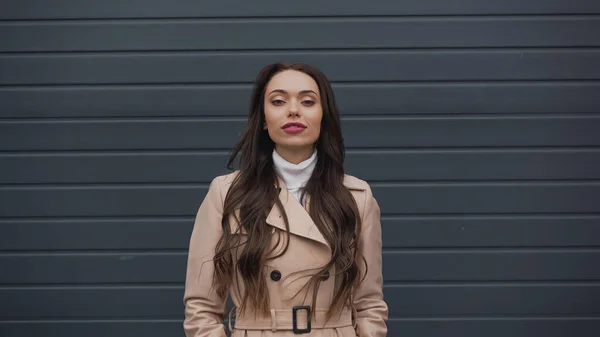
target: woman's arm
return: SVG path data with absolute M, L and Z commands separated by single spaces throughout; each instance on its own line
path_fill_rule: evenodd
M 354 296 L 354 306 L 357 312 L 356 327 L 358 337 L 383 337 L 387 335 L 387 328 L 386 321 L 388 317 L 388 307 L 383 298 L 382 251 L 382 240 L 380 216 L 380 208 L 369 186 L 366 190 L 366 197 L 362 222 L 362 229 L 359 240 L 358 248 L 360 252 L 365 259 L 367 264 L 367 270 L 365 274 L 365 267 L 362 259 L 358 261 L 361 272 L 365 277 L 357 289 Z
M 223 321 L 226 305 L 226 298 L 217 295 L 213 282 L 214 264 L 213 260 L 216 244 L 222 234 L 221 222 L 223 210 L 223 203 L 219 181 L 217 177 L 211 182 L 208 192 L 197 213 L 190 241 L 187 266 L 184 300 L 185 310 L 184 330 L 187 337 L 226 337 Z

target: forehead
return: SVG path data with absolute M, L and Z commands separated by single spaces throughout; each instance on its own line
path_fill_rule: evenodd
M 273 90 L 280 89 L 284 90 L 290 93 L 294 93 L 305 90 L 311 90 L 317 93 L 319 93 L 317 84 L 312 77 L 302 72 L 294 70 L 286 70 L 279 73 L 272 77 L 267 86 L 266 90 L 267 94 Z

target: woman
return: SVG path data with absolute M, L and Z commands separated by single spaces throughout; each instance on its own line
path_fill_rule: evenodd
M 232 173 L 215 178 L 211 183 L 207 194 L 198 211 L 190 242 L 184 300 L 185 306 L 184 329 L 188 337 L 226 337 L 224 325 L 226 298 L 230 294 L 235 308 L 229 314 L 229 326 L 234 337 L 306 334 L 317 336 L 339 336 L 382 337 L 387 334 L 386 322 L 389 310 L 383 299 L 380 210 L 368 183 L 343 172 L 344 149 L 339 116 L 332 89 L 326 77 L 316 68 L 303 64 L 289 65 L 277 63 L 266 66 L 259 74 L 253 91 L 247 128 L 234 149 L 228 167 L 239 156 L 239 169 Z

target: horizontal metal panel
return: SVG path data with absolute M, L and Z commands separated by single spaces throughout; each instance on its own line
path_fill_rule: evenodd
M 170 336 L 179 336 L 183 335 L 183 319 L 162 320 L 154 319 L 149 320 L 128 320 L 124 321 L 112 320 L 86 320 L 82 321 L 62 320 L 53 321 L 43 320 L 21 321 L 0 321 L 0 335 L 5 336 L 38 336 L 42 335 L 51 336 L 87 336 L 85 337 L 128 336 L 161 337 Z
M 0 320 L 27 319 L 75 319 L 79 318 L 98 319 L 131 318 L 180 319 L 183 314 L 183 286 L 167 286 L 149 287 L 145 286 L 119 287 L 103 286 L 87 288 L 73 287 L 0 288 L 0 314 Z
M 446 216 L 430 217 L 386 217 L 382 218 L 383 236 L 383 247 L 388 248 L 437 248 L 470 247 L 476 248 L 487 247 L 579 247 L 600 246 L 600 216 L 578 216 L 574 215 L 562 216 L 551 215 L 545 216 L 521 216 L 509 215 L 507 216 L 480 216 L 450 217 Z
M 363 84 L 333 83 L 339 109 L 345 115 L 396 114 L 504 114 L 527 113 L 600 113 L 600 82 L 537 82 L 485 83 L 377 83 Z M 0 87 L 0 101 L 4 107 L 0 111 L 0 118 L 100 117 L 189 116 L 246 116 L 251 92 L 250 85 L 149 85 L 26 87 Z
M 432 318 L 422 319 L 416 318 L 396 319 L 392 318 L 387 321 L 388 332 L 387 336 L 394 337 L 419 336 L 436 337 L 458 336 L 467 337 L 479 337 L 484 330 L 486 337 L 529 337 L 533 336 L 556 337 L 562 337 L 571 335 L 579 337 L 595 337 L 600 329 L 600 319 L 596 317 L 547 317 L 537 318 L 505 317 L 487 318 L 483 317 L 469 318 L 458 318 Z M 93 337 L 118 336 L 138 336 L 153 337 L 176 336 L 181 335 L 183 319 L 160 320 L 149 319 L 147 320 L 97 320 L 67 321 L 63 320 L 51 321 L 24 321 L 0 322 L 0 334 L 7 336 L 30 336 L 47 335 L 50 330 L 56 336 L 68 336 L 66 335 Z
M 28 250 L 110 250 L 161 249 L 187 249 L 194 222 L 194 215 L 183 218 L 169 218 L 121 219 L 61 219 L 39 220 L 0 220 L 0 250 L 13 250 L 17 251 Z M 598 235 L 598 245 L 600 245 L 600 235 Z
M 390 286 L 384 290 L 384 295 L 388 302 L 390 315 L 403 317 L 445 315 L 530 315 L 534 316 L 553 315 L 574 315 L 581 314 L 598 315 L 600 311 L 600 284 L 572 284 L 556 285 L 542 284 L 511 285 L 477 284 L 426 285 Z
M 207 192 L 207 187 L 186 185 L 180 186 L 150 186 L 145 187 L 131 186 L 93 186 L 71 187 L 48 187 L 0 188 L 0 202 L 3 206 L 0 210 L 0 217 L 49 217 L 72 216 L 142 216 L 146 215 L 153 216 L 194 215 Z
M 554 315 L 600 315 L 600 286 L 591 284 L 537 285 L 476 285 L 466 284 L 464 285 L 414 285 L 385 287 L 384 295 L 388 304 L 391 317 L 401 317 L 455 315 L 529 315 L 533 316 Z M 145 287 L 114 287 L 105 286 L 88 288 L 76 287 L 38 287 L 0 288 L 0 303 L 10 303 L 0 307 L 0 319 L 26 319 L 31 318 L 44 319 L 59 318 L 66 319 L 91 318 L 180 318 L 182 314 L 183 286 Z
M 600 255 L 600 246 L 598 249 L 578 250 L 471 250 L 465 251 L 449 250 L 383 251 L 383 268 L 384 282 L 462 281 L 591 281 L 600 280 L 600 268 L 597 268 Z M 0 254 L 0 284 L 73 284 L 184 283 L 187 258 L 187 251 L 168 253 L 164 252 L 76 253 Z
M 242 0 L 224 0 L 208 3 L 189 0 L 173 2 L 166 0 L 108 0 L 104 2 L 75 0 L 6 0 L 1 4 L 0 19 L 18 20 L 23 19 L 68 19 L 91 18 L 142 18 L 235 17 L 257 16 L 261 17 L 294 16 L 405 15 L 453 15 L 468 14 L 472 15 L 509 14 L 587 14 L 600 13 L 600 5 L 594 0 L 553 1 L 541 0 L 530 0 L 526 2 L 515 0 L 506 0 L 501 2 L 474 0 L 451 1 L 437 0 L 406 0 L 399 2 L 385 0 L 359 1 L 330 0 L 325 2 L 314 0 L 287 3 L 283 7 L 279 1 L 265 0 L 250 4 Z
M 155 283 L 170 283 L 175 282 L 183 284 L 185 280 L 187 257 L 187 252 L 167 253 L 163 252 L 151 253 L 133 253 L 112 253 L 52 254 L 44 253 L 32 255 L 28 254 L 0 254 L 0 269 L 4 271 L 0 276 L 0 284 L 17 284 L 21 285 L 34 284 L 59 284 L 63 283 L 74 284 L 107 284 L 115 283 L 119 284 L 138 283 L 148 284 Z
M 479 216 L 457 217 L 383 217 L 381 221 L 383 230 L 383 245 L 384 249 L 401 248 L 514 247 L 583 247 L 600 246 L 600 229 L 598 216 L 550 216 L 515 216 L 493 217 Z M 180 218 L 112 219 L 58 219 L 36 220 L 0 220 L 0 250 L 20 251 L 35 250 L 80 250 L 187 249 L 194 221 L 193 216 Z
M 600 145 L 600 116 L 544 116 L 540 117 L 463 117 L 407 118 L 396 117 L 374 118 L 359 118 L 349 117 L 342 120 L 342 129 L 346 148 L 414 148 L 437 147 L 441 148 L 464 147 L 594 146 Z M 45 121 L 0 121 L 0 151 L 77 150 L 164 150 L 217 149 L 228 150 L 233 147 L 246 125 L 246 119 L 154 119 L 150 120 L 67 120 Z
M 127 51 L 188 50 L 307 49 L 380 48 L 530 47 L 585 47 L 600 46 L 600 37 L 592 32 L 600 30 L 600 18 L 593 16 L 569 17 L 497 17 L 395 18 L 391 17 L 367 18 L 290 18 L 227 20 L 200 20 L 188 19 L 175 21 L 151 20 L 138 21 L 86 22 L 69 21 L 65 22 L 48 21 L 20 23 L 0 23 L 0 52 L 97 51 Z M 392 35 L 393 39 L 381 38 Z
M 436 337 L 458 336 L 463 337 L 481 337 L 483 332 L 486 337 L 530 337 L 534 336 L 555 337 L 575 336 L 580 337 L 596 337 L 597 331 L 600 331 L 600 318 L 594 317 L 491 317 L 475 317 L 471 318 L 455 317 L 448 318 L 432 318 L 420 319 L 416 318 L 392 319 L 387 321 L 388 331 L 388 337 L 417 337 L 421 336 Z
M 380 204 L 383 214 L 457 214 L 522 213 L 600 213 L 600 205 L 597 201 L 600 195 L 600 182 L 516 183 L 469 183 L 379 184 L 373 186 L 373 191 Z M 207 190 L 207 187 L 190 185 L 106 186 L 83 186 L 66 187 L 4 187 L 0 189 L 0 217 L 50 217 L 73 216 L 155 216 L 194 215 Z
M 95 53 L 42 55 L 36 54 L 29 55 L 7 54 L 0 56 L 0 85 L 72 84 L 205 83 L 252 83 L 258 71 L 268 63 L 280 61 L 311 63 L 323 70 L 330 80 L 335 82 L 376 81 L 429 81 L 546 80 L 600 80 L 600 50 L 588 49 L 508 50 L 493 49 L 489 50 L 381 51 L 319 51 L 271 52 L 151 53 L 99 54 Z
M 600 246 L 600 216 L 561 216 L 549 215 L 545 216 L 481 216 L 451 217 L 447 216 L 435 217 L 382 217 L 383 243 L 384 249 L 405 248 L 446 248 L 469 247 L 475 248 L 496 247 L 583 247 Z M 101 219 L 0 220 L 0 250 L 16 251 L 39 250 L 132 250 L 187 249 L 194 221 L 193 214 L 187 217 L 175 218 Z
M 382 181 L 427 180 L 463 180 L 468 181 L 493 180 L 600 179 L 600 149 L 549 150 L 531 149 L 527 150 L 405 150 L 371 151 L 349 150 L 346 154 L 345 172 L 372 182 Z M 192 182 L 209 183 L 215 176 L 225 173 L 228 154 L 224 152 L 157 152 L 151 153 L 133 152 L 129 153 L 78 153 L 0 154 L 0 165 L 3 173 L 0 177 L 0 184 L 90 183 L 179 183 Z
M 384 252 L 383 257 L 383 273 L 385 282 L 415 282 L 430 281 L 434 282 L 455 281 L 589 281 L 600 280 L 600 270 L 597 266 L 600 259 L 600 249 L 575 251 L 562 251 L 558 249 L 544 251 L 528 250 L 479 250 L 457 251 L 453 250 L 415 251 L 406 251 Z
M 600 205 L 597 201 L 600 196 L 600 183 L 596 182 L 567 183 L 536 183 L 515 182 L 511 183 L 472 183 L 440 184 L 436 183 L 422 184 L 380 184 L 373 187 L 373 191 L 384 214 L 467 214 L 506 213 L 594 213 L 600 211 Z
M 0 178 L 0 184 L 39 183 L 104 183 L 147 182 L 209 182 L 216 176 L 224 173 L 228 157 L 227 153 L 212 153 L 208 152 L 188 153 L 175 152 L 158 154 L 133 153 L 129 154 L 116 153 L 98 154 L 45 154 L 23 155 L 0 154 L 0 164 L 3 174 Z M 598 150 L 598 160 L 600 166 L 600 150 Z

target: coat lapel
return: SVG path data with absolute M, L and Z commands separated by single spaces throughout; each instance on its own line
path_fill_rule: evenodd
M 319 230 L 307 211 L 295 198 L 287 189 L 283 181 L 278 178 L 279 187 L 275 185 L 275 188 L 280 188 L 279 198 L 288 217 L 290 232 L 293 234 L 304 237 L 323 244 L 329 248 L 329 245 L 322 234 Z M 277 206 L 274 205 L 267 216 L 266 223 L 279 229 L 286 232 L 285 223 L 282 215 Z M 344 178 L 344 185 L 351 191 L 364 191 L 364 187 L 355 178 L 346 175 Z M 310 196 L 307 196 L 306 204 L 310 207 Z
M 327 242 L 306 210 L 287 189 L 281 179 L 279 182 L 280 189 L 279 198 L 288 217 L 290 233 L 319 242 L 329 247 Z M 267 217 L 266 222 L 270 225 L 286 231 L 285 223 L 282 215 L 278 207 L 275 204 Z

